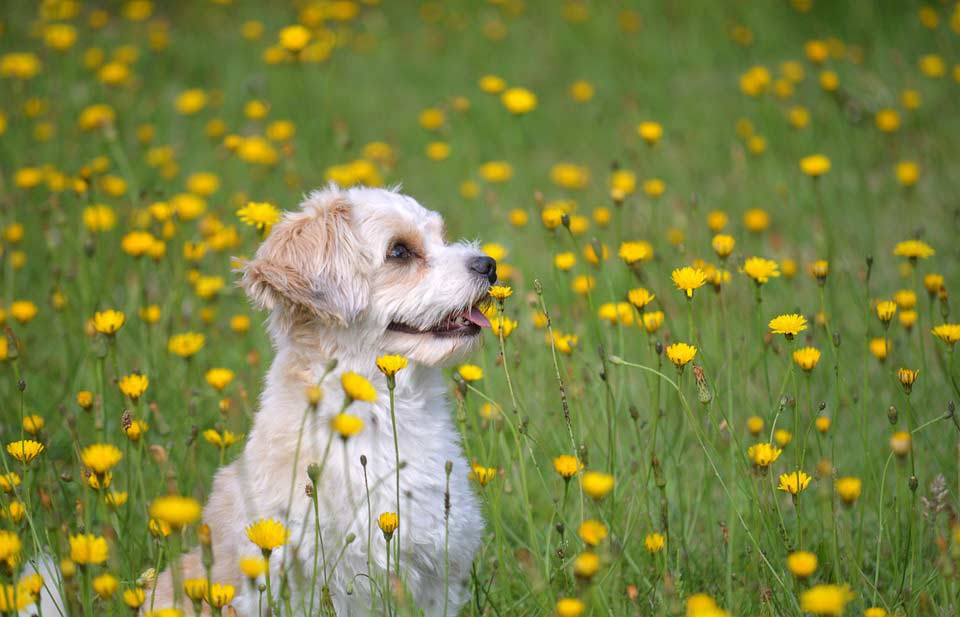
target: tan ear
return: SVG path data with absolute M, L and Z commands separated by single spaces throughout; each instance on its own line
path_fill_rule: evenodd
M 366 275 L 368 259 L 356 235 L 353 225 L 351 204 L 340 196 L 322 193 L 311 196 L 304 204 L 301 212 L 287 213 L 259 248 L 254 258 L 241 267 L 242 276 L 240 283 L 256 306 L 275 312 L 306 314 L 327 323 L 346 326 L 367 304 L 369 289 Z

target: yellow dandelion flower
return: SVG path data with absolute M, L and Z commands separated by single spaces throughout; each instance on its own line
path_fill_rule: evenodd
M 847 604 L 855 598 L 856 594 L 846 585 L 819 584 L 801 593 L 800 598 L 801 611 L 821 615 L 835 617 L 840 617 L 843 613 Z
M 769 322 L 768 326 L 773 334 L 783 334 L 789 339 L 797 335 L 798 333 L 807 329 L 807 322 L 806 318 L 798 314 L 784 314 L 774 318 Z
M 34 458 L 44 451 L 44 445 L 34 440 L 21 440 L 13 442 L 7 444 L 6 449 L 9 454 L 21 463 L 26 464 L 30 463 Z
M 615 479 L 612 475 L 600 472 L 592 471 L 586 471 L 581 476 L 581 485 L 585 493 L 594 499 L 599 500 L 606 496 L 614 487 L 615 483 Z
M 125 324 L 125 316 L 123 312 L 112 310 L 107 310 L 100 312 L 96 312 L 93 319 L 94 327 L 98 333 L 108 335 L 113 335 Z
M 149 508 L 149 515 L 153 518 L 174 528 L 178 529 L 197 521 L 201 515 L 201 506 L 194 498 L 175 495 L 160 496 L 152 502 Z
M 818 563 L 816 555 L 811 552 L 802 550 L 791 553 L 787 558 L 787 566 L 790 571 L 796 578 L 803 579 L 812 575 L 816 570 Z
M 784 491 L 796 495 L 805 490 L 811 481 L 811 477 L 801 470 L 796 471 L 779 475 L 779 481 L 778 490 Z
M 374 402 L 377 398 L 377 394 L 373 385 L 363 376 L 353 372 L 345 372 L 341 377 L 341 385 L 346 395 L 351 401 Z
M 118 386 L 121 392 L 135 402 L 144 394 L 147 389 L 149 384 L 148 376 L 136 373 L 133 373 L 120 378 L 118 382 Z
M 767 283 L 771 278 L 780 276 L 779 268 L 778 264 L 774 261 L 759 257 L 750 257 L 744 263 L 742 271 L 755 281 L 758 286 Z
M 94 444 L 83 449 L 80 454 L 83 465 L 96 473 L 102 475 L 111 469 L 122 459 L 123 455 L 121 451 L 115 446 L 111 444 Z
M 249 540 L 259 547 L 266 557 L 273 550 L 285 544 L 288 539 L 289 533 L 283 524 L 272 518 L 268 519 L 261 519 L 246 527 L 246 534 Z
M 697 348 L 684 342 L 679 342 L 667 346 L 665 350 L 668 357 L 673 364 L 679 368 L 683 367 L 688 363 L 693 360 L 697 352 Z
M 750 460 L 759 468 L 766 468 L 776 461 L 782 452 L 781 449 L 768 443 L 759 443 L 750 446 L 747 453 Z
M 706 284 L 706 275 L 702 269 L 690 267 L 684 267 L 682 268 L 673 270 L 672 275 L 672 279 L 677 288 L 685 292 L 688 298 L 693 298 L 693 291 Z
M 243 208 L 239 209 L 236 213 L 241 222 L 247 225 L 255 227 L 264 235 L 268 234 L 272 227 L 279 221 L 281 213 L 277 207 L 268 202 L 248 202 Z
M 102 537 L 98 537 L 91 534 L 81 534 L 69 537 L 70 553 L 70 559 L 77 564 L 82 565 L 95 565 L 104 563 L 108 557 L 108 545 L 106 539 Z

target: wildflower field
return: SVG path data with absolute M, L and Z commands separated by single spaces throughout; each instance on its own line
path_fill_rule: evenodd
M 0 614 L 36 613 L 41 587 L 63 598 L 71 615 L 232 614 L 235 586 L 206 578 L 179 581 L 180 609 L 151 603 L 156 574 L 211 534 L 200 515 L 216 469 L 242 450 L 273 351 L 258 313 L 235 284 L 237 259 L 250 257 L 283 210 L 294 209 L 307 191 L 326 184 L 396 186 L 444 216 L 450 238 L 478 239 L 500 271 L 488 314 L 494 326 L 468 363 L 447 368 L 450 402 L 487 523 L 473 567 L 466 615 L 947 616 L 960 613 L 960 451 L 958 321 L 949 296 L 960 284 L 959 174 L 960 4 L 847 2 L 681 3 L 512 0 L 425 2 L 325 0 L 176 2 L 42 0 L 0 6 L 0 441 Z M 357 389 L 404 377 L 403 361 L 394 359 L 354 381 L 326 380 L 309 396 L 353 400 L 331 428 L 347 440 L 370 420 Z M 262 596 L 262 615 L 305 615 L 311 610 L 284 597 L 285 575 L 250 557 L 235 566 Z M 376 614 L 421 615 L 404 588 L 401 571 L 372 573 Z M 254 556 L 284 545 L 283 521 L 251 521 L 245 541 Z M 376 552 L 404 520 L 402 513 L 374 513 Z M 334 555 L 349 539 L 325 538 Z

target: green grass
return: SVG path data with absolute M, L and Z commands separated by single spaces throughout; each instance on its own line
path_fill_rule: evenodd
M 951 27 L 951 7 L 938 5 L 939 27 L 923 27 L 914 6 L 821 2 L 801 13 L 786 3 L 638 3 L 639 32 L 621 30 L 613 3 L 589 3 L 584 23 L 564 20 L 561 3 L 504 3 L 362 4 L 356 20 L 324 26 L 340 40 L 327 62 L 265 64 L 262 53 L 299 14 L 295 8 L 240 1 L 224 8 L 208 2 L 157 3 L 149 23 L 130 23 L 114 9 L 105 28 L 92 30 L 86 5 L 75 19 L 78 42 L 65 54 L 43 47 L 42 26 L 29 3 L 6 3 L 0 11 L 0 54 L 33 50 L 44 66 L 33 80 L 0 79 L 0 222 L 24 228 L 22 241 L 3 240 L 2 305 L 30 299 L 40 310 L 29 324 L 5 315 L 10 357 L 1 365 L 2 439 L 20 440 L 22 413 L 43 416 L 45 450 L 17 491 L 0 502 L 25 501 L 31 523 L 0 519 L 32 556 L 37 544 L 67 555 L 66 537 L 85 527 L 111 540 L 109 569 L 125 589 L 158 560 L 160 545 L 147 531 L 145 506 L 168 489 L 203 499 L 222 456 L 196 432 L 216 426 L 247 433 L 271 352 L 263 327 L 232 280 L 230 255 L 251 255 L 260 238 L 234 215 L 249 199 L 293 209 L 304 192 L 324 184 L 328 167 L 362 158 L 364 144 L 382 140 L 392 147 L 396 164 L 378 166 L 380 176 L 444 215 L 450 235 L 501 244 L 513 272 L 506 314 L 519 322 L 502 357 L 493 335 L 474 359 L 485 375 L 456 405 L 469 457 L 503 472 L 482 490 L 488 535 L 475 563 L 475 598 L 465 615 L 550 615 L 559 597 L 581 597 L 592 614 L 680 615 L 690 594 L 705 592 L 732 615 L 795 615 L 801 591 L 820 583 L 849 584 L 856 595 L 846 615 L 874 605 L 909 615 L 956 613 L 959 550 L 950 521 L 957 517 L 957 421 L 945 418 L 948 402 L 960 396 L 948 347 L 929 333 L 933 324 L 956 322 L 948 301 L 928 297 L 921 278 L 939 272 L 950 292 L 958 285 L 957 156 L 958 35 Z M 207 219 L 174 222 L 163 260 L 133 260 L 119 246 L 146 206 L 184 191 L 189 173 L 217 173 L 220 190 L 207 199 Z M 707 285 L 693 296 L 691 333 L 687 302 L 670 280 L 671 271 L 699 259 L 718 265 L 705 218 L 713 210 L 726 211 L 737 247 L 725 265 L 732 278 L 718 295 Z M 78 449 L 102 439 L 127 453 L 112 481 L 131 498 L 115 515 L 93 506 L 82 477 Z M 291 120 L 297 133 L 272 167 L 246 163 L 204 132 L 213 118 L 223 119 L 230 134 L 259 135 L 272 120 Z M 117 376 L 107 340 L 84 330 L 95 310 L 124 310 L 128 321 L 115 340 L 119 375 L 140 369 L 151 379 L 144 402 L 131 408 L 112 383 Z M 194 267 L 228 282 L 212 301 L 194 294 L 182 244 L 203 239 L 211 219 L 236 228 L 240 244 L 211 251 Z M 657 333 L 599 320 L 596 310 L 641 284 L 652 291 L 667 320 Z M 885 364 L 868 354 L 867 339 L 884 335 L 872 306 L 901 289 L 916 291 L 919 320 L 910 332 L 894 320 Z M 550 461 L 575 449 L 589 468 L 614 473 L 616 489 L 598 503 L 584 498 L 573 479 L 567 497 Z M 557 200 L 573 201 L 576 215 L 610 207 L 617 223 L 573 236 L 543 229 L 539 208 Z M 738 78 L 753 65 L 764 65 L 777 80 L 784 60 L 801 62 L 806 75 L 789 98 L 741 93 Z M 767 439 L 775 426 L 797 434 L 765 476 L 750 468 L 746 419 L 763 417 Z M 105 195 L 95 180 L 85 194 L 49 190 L 51 171 L 74 178 L 101 155 L 129 187 L 123 196 Z M 140 51 L 126 86 L 106 86 L 84 64 L 84 51 L 99 46 L 109 55 L 124 44 Z M 602 566 L 591 582 L 574 580 L 571 562 L 584 548 L 575 531 L 584 517 L 603 520 L 611 535 L 597 547 Z M 538 108 L 518 118 L 476 84 L 488 72 L 537 94 Z M 680 341 L 696 344 L 712 400 L 701 405 L 690 365 L 681 376 L 655 346 Z M 765 284 L 758 309 L 753 284 L 738 268 L 751 255 L 795 262 L 798 271 Z M 104 102 L 116 110 L 115 139 L 76 127 L 82 108 Z M 573 354 L 556 354 L 532 320 L 542 298 L 555 330 L 579 336 Z M 793 342 L 765 336 L 770 318 L 791 311 L 806 315 L 812 325 Z M 206 334 L 205 348 L 189 363 L 167 353 L 167 338 L 188 329 Z M 638 190 L 618 209 L 609 199 L 608 174 L 613 165 L 636 172 Z M 96 235 L 83 228 L 82 210 L 88 203 L 108 203 L 119 217 L 115 229 Z M 579 191 L 553 185 L 549 171 L 559 161 L 584 165 L 592 181 Z M 844 42 L 847 54 L 818 68 L 803 55 L 806 41 L 831 38 Z M 797 467 L 816 477 L 795 503 L 775 490 L 775 477 Z M 647 240 L 656 258 L 634 273 L 616 255 L 624 240 Z M 132 448 L 118 428 L 124 407 L 151 420 L 143 445 Z M 235 370 L 226 414 L 202 374 L 215 365 Z M 937 251 L 913 268 L 892 253 L 897 241 L 918 237 Z M 793 580 L 785 558 L 801 544 L 821 562 L 809 580 Z M 189 87 L 207 90 L 212 103 L 193 117 L 178 114 L 173 101 Z M 824 355 L 809 377 L 791 365 L 790 350 L 803 344 L 818 347 Z M 863 495 L 850 509 L 839 505 L 832 478 L 861 477 Z M 146 162 L 149 148 L 171 145 L 178 172 L 167 178 Z M 802 174 L 797 163 L 814 152 L 829 156 L 833 169 L 816 183 Z M 491 159 L 509 161 L 514 176 L 502 185 L 483 182 L 477 170 Z M 916 430 L 911 457 L 893 459 L 887 441 L 895 430 Z M 873 115 L 883 107 L 900 110 L 901 128 L 889 136 L 876 129 Z M 922 171 L 916 187 L 900 187 L 893 168 L 901 160 L 915 161 Z M 760 234 L 747 232 L 742 215 L 752 207 L 767 210 L 773 225 Z M 734 128 L 746 118 L 768 146 L 752 155 Z M 922 75 L 917 63 L 926 53 L 943 56 L 947 74 L 937 80 Z M 428 106 L 446 109 L 446 122 L 436 133 L 422 129 L 417 115 Z M 79 390 L 96 392 L 104 431 L 74 401 Z M 635 130 L 644 119 L 662 123 L 665 137 L 650 149 Z M 593 241 L 608 245 L 611 256 L 599 267 L 589 266 L 581 251 Z M 588 103 L 574 103 L 566 91 L 578 78 L 591 82 L 597 93 Z M 945 477 L 944 511 L 928 517 L 931 483 Z M 590 273 L 598 282 L 589 299 L 570 291 L 571 277 Z M 49 166 L 39 187 L 17 186 L 19 169 Z M 822 292 L 806 265 L 830 254 L 830 272 Z M 896 378 L 899 367 L 922 369 L 909 398 Z M 569 274 L 553 268 L 554 253 L 575 250 L 579 261 Z M 785 112 L 798 104 L 810 111 L 809 127 L 792 129 Z M 266 120 L 245 119 L 243 105 L 256 98 L 270 105 Z M 423 151 L 432 140 L 451 144 L 449 160 L 429 161 Z M 638 188 L 648 177 L 664 180 L 667 192 L 653 201 Z M 150 49 L 148 31 L 166 23 L 170 39 L 163 50 Z M 664 552 L 648 555 L 643 538 L 654 531 L 668 535 Z M 837 72 L 841 89 L 826 94 L 817 81 L 822 68 Z M 485 399 L 502 407 L 503 419 L 489 423 L 477 414 Z M 136 316 L 146 303 L 161 306 L 160 323 L 148 326 Z M 728 34 L 737 23 L 751 29 L 755 42 L 742 48 Z M 243 40 L 242 23 L 256 19 L 265 27 L 260 41 Z M 118 597 L 97 602 L 97 613 L 126 613 Z M 908 111 L 900 99 L 905 88 L 919 91 L 923 104 Z M 514 229 L 507 220 L 513 208 L 529 212 L 530 224 Z M 232 315 L 252 317 L 248 334 L 230 332 Z M 574 444 L 564 421 L 559 379 L 566 390 Z M 818 414 L 833 420 L 825 435 L 809 428 Z M 814 317 L 823 306 L 839 347 Z M 42 98 L 42 115 L 26 118 L 25 103 Z M 152 144 L 138 142 L 137 126 L 155 127 Z M 510 371 L 519 409 L 515 417 L 503 365 Z M 42 122 L 54 126 L 49 141 L 34 138 Z M 479 184 L 478 197 L 460 195 L 467 180 Z M 457 95 L 471 102 L 465 113 L 451 108 Z M 820 459 L 833 463 L 828 475 L 814 473 Z M 487 35 L 498 24 L 506 34 L 496 41 Z

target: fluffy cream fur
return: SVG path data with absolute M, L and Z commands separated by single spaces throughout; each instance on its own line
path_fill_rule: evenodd
M 490 281 L 469 266 L 481 253 L 474 245 L 445 243 L 442 219 L 410 198 L 392 190 L 329 187 L 309 195 L 297 212 L 287 213 L 242 270 L 241 284 L 256 305 L 269 311 L 269 329 L 276 351 L 261 397 L 260 407 L 241 456 L 217 472 L 202 518 L 211 528 L 215 558 L 212 581 L 235 584 L 238 593 L 232 605 L 240 616 L 257 614 L 259 593 L 239 574 L 238 558 L 260 554 L 244 533 L 246 525 L 268 516 L 287 522 L 291 535 L 287 546 L 272 553 L 270 569 L 277 590 L 281 568 L 290 574 L 294 612 L 304 615 L 310 599 L 315 540 L 312 503 L 306 493 L 308 464 L 321 461 L 328 442 L 332 442 L 319 485 L 320 526 L 329 568 L 351 534 L 356 536 L 329 577 L 329 592 L 338 615 L 367 615 L 377 600 L 366 576 L 369 568 L 378 582 L 384 579 L 386 552 L 375 518 L 382 512 L 396 510 L 394 440 L 385 380 L 374 364 L 382 354 L 403 354 L 411 364 L 397 376 L 396 408 L 401 466 L 401 569 L 413 601 L 429 615 L 442 614 L 445 594 L 444 523 L 445 463 L 451 460 L 449 538 L 449 615 L 455 615 L 467 600 L 467 578 L 484 526 L 478 501 L 468 483 L 468 468 L 446 397 L 448 389 L 438 366 L 466 354 L 480 338 L 473 334 L 440 336 L 387 329 L 391 321 L 424 331 L 443 323 L 451 316 L 467 312 L 485 297 Z M 372 382 L 380 395 L 374 403 L 354 403 L 349 410 L 365 420 L 365 430 L 345 443 L 330 432 L 329 421 L 342 407 L 341 373 L 359 372 Z M 168 571 L 160 577 L 152 602 L 155 609 L 173 604 L 170 575 Z M 308 411 L 307 388 L 318 383 L 332 360 L 337 367 L 322 380 L 323 398 L 316 411 Z M 204 576 L 198 551 L 182 558 L 183 578 Z M 416 255 L 404 261 L 386 257 L 399 240 Z M 368 514 L 361 455 L 366 455 L 372 521 Z M 299 463 L 293 457 L 305 417 Z

